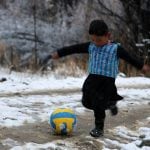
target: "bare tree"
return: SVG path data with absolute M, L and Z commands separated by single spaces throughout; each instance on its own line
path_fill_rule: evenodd
M 33 7 L 33 12 L 34 26 L 34 42 L 33 55 L 33 62 L 32 66 L 33 64 L 33 69 L 35 69 L 36 71 L 37 67 L 37 27 L 36 29 L 37 25 L 37 20 L 36 16 L 37 10 L 36 4 L 36 0 L 34 0 L 33 2 L 33 6 L 32 9 Z

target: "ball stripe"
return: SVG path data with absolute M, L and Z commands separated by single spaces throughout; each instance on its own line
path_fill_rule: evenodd
M 73 114 L 75 113 L 70 109 L 62 108 L 58 108 L 60 109 L 56 109 L 52 114 L 55 114 L 63 112 L 67 112 Z
M 56 114 L 52 114 L 52 119 L 59 118 L 63 118 L 65 117 L 70 118 L 75 118 L 75 115 L 67 112 L 60 112 Z

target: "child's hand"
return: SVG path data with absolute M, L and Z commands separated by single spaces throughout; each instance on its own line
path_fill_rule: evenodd
M 59 57 L 59 56 L 57 52 L 53 52 L 51 55 L 52 59 L 58 59 Z
M 59 57 L 58 53 L 57 52 L 53 52 L 55 53 L 52 53 L 48 55 L 44 58 L 40 60 L 40 65 L 46 65 L 50 59 L 58 59 Z
M 150 72 L 150 65 L 145 64 L 142 69 L 143 74 L 144 73 L 146 73 Z

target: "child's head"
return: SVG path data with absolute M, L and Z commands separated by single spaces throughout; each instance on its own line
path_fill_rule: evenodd
M 90 25 L 89 29 L 89 33 L 93 42 L 94 43 L 98 46 L 102 45 L 108 42 L 109 37 L 110 35 L 108 30 L 108 26 L 106 24 L 103 20 L 93 20 Z
M 93 20 L 90 24 L 89 30 L 89 34 L 92 35 L 102 36 L 108 33 L 108 28 L 106 24 L 103 20 Z

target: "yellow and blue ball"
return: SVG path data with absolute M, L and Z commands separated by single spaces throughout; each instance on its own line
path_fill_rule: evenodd
M 72 133 L 74 130 L 76 126 L 77 121 L 76 116 L 72 109 L 66 108 L 59 108 L 55 110 L 54 110 L 51 115 L 50 118 L 50 126 L 52 127 L 54 134 L 61 135 L 68 135 L 72 134 Z

